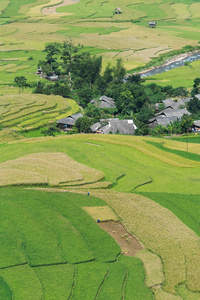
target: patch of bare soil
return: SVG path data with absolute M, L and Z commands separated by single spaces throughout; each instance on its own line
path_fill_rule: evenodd
M 81 0 L 63 0 L 63 2 L 57 5 L 46 7 L 45 6 L 42 10 L 42 13 L 48 15 L 48 14 L 57 13 L 56 10 L 59 7 L 65 6 L 69 5 L 74 4 L 80 1 Z
M 100 222 L 99 224 L 101 228 L 107 232 L 114 238 L 121 248 L 122 249 L 122 253 L 127 256 L 134 256 L 136 253 L 144 248 L 137 240 L 137 239 L 127 232 L 127 231 L 120 222 L 109 221 L 107 222 Z

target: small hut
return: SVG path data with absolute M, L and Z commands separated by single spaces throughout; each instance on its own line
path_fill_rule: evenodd
M 114 13 L 117 14 L 121 14 L 122 12 L 122 10 L 118 7 L 117 6 L 114 10 Z
M 156 26 L 156 22 L 154 21 L 150 21 L 149 24 L 150 29 L 151 28 L 155 28 Z

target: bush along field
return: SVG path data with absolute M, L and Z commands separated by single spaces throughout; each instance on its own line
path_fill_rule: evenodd
M 1 291 L 8 297 L 38 299 L 53 299 L 66 297 L 77 299 L 106 299 L 107 294 L 112 299 L 198 299 L 200 293 L 199 278 L 200 250 L 199 223 L 199 162 L 195 157 L 200 154 L 199 144 L 189 143 L 187 152 L 185 143 L 160 138 L 112 135 L 86 135 L 79 135 L 36 138 L 11 141 L 0 144 L 1 189 L 0 189 L 2 253 L 0 263 Z M 129 232 L 120 236 L 126 240 L 127 246 L 122 249 L 111 236 L 100 228 L 101 223 L 112 225 L 105 220 L 120 220 Z M 127 256 L 131 242 L 128 233 L 135 235 L 142 246 L 135 256 Z M 28 186 L 32 189 L 22 189 Z M 98 218 L 103 222 L 97 223 Z M 183 152 L 189 154 L 183 156 Z

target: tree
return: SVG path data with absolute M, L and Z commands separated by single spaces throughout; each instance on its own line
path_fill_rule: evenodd
M 91 89 L 90 89 L 86 87 L 84 88 L 77 91 L 79 92 L 77 92 L 80 102 L 80 104 L 84 107 L 86 107 L 89 102 L 91 101 L 93 96 L 92 93 Z
M 196 97 L 195 96 L 188 102 L 187 107 L 188 105 L 188 110 L 192 113 L 194 114 L 199 112 L 200 110 L 200 100 Z
M 182 134 L 183 133 L 185 133 L 192 127 L 193 123 L 193 119 L 191 115 L 184 114 L 181 119 L 180 122 L 180 126 Z
M 122 81 L 124 79 L 126 72 L 126 70 L 123 65 L 122 60 L 123 59 L 117 59 L 116 65 L 113 69 L 113 75 L 114 79 L 118 81 Z
M 71 70 L 72 62 L 74 58 L 74 54 L 77 53 L 82 46 L 80 44 L 77 46 L 76 46 L 71 42 L 65 41 L 64 43 L 63 41 L 63 46 L 61 58 L 63 61 L 63 69 L 68 73 L 69 79 L 69 85 L 71 88 Z
M 60 66 L 58 62 L 58 56 L 60 52 L 61 48 L 61 43 L 59 43 L 53 42 L 55 43 L 50 43 L 46 45 L 44 50 L 42 51 L 47 53 L 45 60 L 43 60 L 39 61 L 38 66 L 38 67 L 42 69 L 42 72 L 48 76 L 52 75 L 53 73 L 60 74 L 59 66 L 60 68 Z
M 71 68 L 72 74 L 72 79 L 77 80 L 78 77 L 80 82 L 82 79 L 82 85 L 87 85 L 91 90 L 92 86 L 100 75 L 101 68 L 102 64 L 102 57 L 91 56 L 88 52 L 84 53 L 75 55 L 72 64 Z
M 48 128 L 43 130 L 43 131 L 40 132 L 43 134 L 45 135 L 43 136 L 55 136 L 56 133 L 60 133 L 60 129 L 58 128 L 57 124 L 51 124 Z
M 196 96 L 194 95 L 199 94 L 200 88 L 200 78 L 195 78 L 194 81 L 193 89 L 191 91 L 191 96 Z
M 81 117 L 77 119 L 75 123 L 75 127 L 77 128 L 80 133 L 90 133 L 91 131 L 90 126 L 91 128 L 92 122 L 93 121 L 89 118 L 85 116 L 83 117 Z
M 27 80 L 24 76 L 16 76 L 14 80 L 14 81 L 19 88 L 19 95 L 20 93 L 20 92 L 24 90 L 25 87 L 26 89 L 27 85 L 28 87 Z

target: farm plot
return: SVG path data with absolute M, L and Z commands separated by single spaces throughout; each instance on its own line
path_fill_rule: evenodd
M 62 153 L 37 153 L 9 161 L 0 164 L 1 173 L 0 176 L 0 185 L 23 184 L 41 184 L 58 185 L 56 186 L 63 185 L 61 186 L 73 185 L 77 186 L 87 184 L 93 182 L 97 182 L 105 177 L 102 172 L 91 168 L 79 163 L 78 163 L 66 155 Z
M 136 234 L 143 243 L 145 247 L 161 257 L 163 265 L 165 282 L 164 282 L 163 288 L 167 293 L 176 294 L 176 286 L 185 281 L 187 282 L 188 289 L 194 292 L 200 291 L 199 280 L 199 267 L 198 269 L 200 255 L 199 250 L 199 245 L 200 241 L 199 237 L 175 216 L 170 211 L 165 209 L 161 206 L 150 200 L 136 195 L 109 192 L 96 192 L 93 194 L 107 201 L 123 221 L 130 231 Z
M 5 299 L 58 299 L 66 299 L 66 295 L 72 299 L 94 299 L 98 295 L 102 300 L 106 294 L 121 299 L 123 294 L 128 300 L 130 292 L 137 299 L 138 295 L 146 295 L 145 299 L 152 299 L 152 294 L 146 287 L 144 283 L 144 277 L 138 274 L 145 274 L 142 265 L 137 259 L 131 257 L 129 261 L 134 267 L 134 277 L 129 268 L 129 263 L 121 258 L 119 263 L 116 259 L 120 252 L 120 248 L 112 238 L 98 226 L 94 220 L 83 210 L 81 206 L 107 206 L 104 201 L 94 197 L 80 194 L 44 192 L 33 190 L 11 188 L 0 190 L 0 196 L 1 216 L 6 220 L 1 222 L 1 250 L 8 253 L 5 261 L 0 260 L 0 290 Z M 139 291 L 135 292 L 131 289 L 132 284 L 139 285 Z M 11 251 L 12 246 L 17 242 L 18 246 L 15 251 Z M 3 238 L 2 232 L 7 238 Z M 22 259 L 19 261 L 20 254 Z
M 73 100 L 69 99 L 65 99 L 60 96 L 32 95 L 24 94 L 22 95 L 12 95 L 0 96 L 1 112 L 0 124 L 1 126 L 17 130 L 17 131 L 21 130 L 34 129 L 45 125 L 63 117 L 65 117 L 78 111 L 79 109 L 77 104 Z

